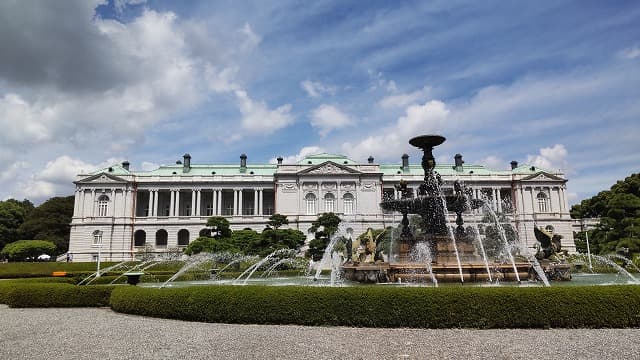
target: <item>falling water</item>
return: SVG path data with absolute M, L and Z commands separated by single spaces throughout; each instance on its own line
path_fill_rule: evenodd
M 429 244 L 422 242 L 418 242 L 414 247 L 411 252 L 410 257 L 411 255 L 411 260 L 417 262 L 425 264 L 428 271 L 435 287 L 438 287 L 438 283 L 431 266 L 432 262 L 433 261 Z
M 636 272 L 640 273 L 640 268 L 634 264 L 631 260 L 621 255 L 617 254 L 609 254 L 608 257 L 618 259 L 624 261 L 624 265 L 626 266 L 631 265 L 634 269 Z
M 640 281 L 626 270 L 610 259 L 602 256 L 592 254 L 591 256 L 600 262 L 608 265 L 613 267 L 614 268 L 620 273 L 625 275 L 629 277 L 634 284 L 640 284 Z
M 314 280 L 318 279 L 323 269 L 328 266 L 331 270 L 332 276 L 334 276 L 333 256 L 332 254 L 337 241 L 341 238 L 344 233 L 343 229 L 348 225 L 341 223 L 338 228 L 338 229 L 332 236 L 323 254 L 322 258 L 317 266 L 315 275 L 314 276 Z
M 148 260 L 140 263 L 128 270 L 131 272 L 131 271 L 135 271 L 139 269 L 142 269 L 139 271 L 143 271 L 145 270 L 140 268 L 142 268 L 149 263 L 153 262 L 157 262 L 159 260 Z M 112 281 L 111 280 L 110 284 L 114 284 L 118 280 L 124 276 L 124 273 L 123 273 L 118 276 Z
M 247 269 L 239 276 L 235 279 L 233 283 L 236 284 L 243 276 L 248 275 L 244 280 L 243 285 L 245 285 L 249 279 L 254 274 L 256 270 L 276 256 L 282 255 L 286 256 L 291 257 L 295 255 L 295 250 L 289 249 L 280 249 L 275 251 L 268 255 L 260 261 Z
M 482 238 L 479 236 L 479 232 L 476 224 L 473 235 L 475 239 L 479 245 L 481 252 L 483 261 L 487 272 L 489 284 L 492 282 L 492 277 L 487 256 Z M 469 195 L 463 192 L 465 203 L 465 209 L 472 209 L 470 200 Z
M 504 249 L 507 253 L 510 261 L 512 265 L 514 273 L 518 282 L 521 282 L 514 258 L 511 252 L 511 248 L 507 240 L 504 229 L 500 223 L 496 214 L 491 208 L 485 200 L 482 207 L 485 212 L 491 216 L 494 225 L 495 225 L 501 240 L 503 244 Z M 546 276 L 544 276 L 544 272 L 542 272 L 542 276 L 546 281 Z M 548 285 L 548 281 L 544 284 Z
M 182 275 L 186 272 L 195 267 L 213 259 L 214 255 L 210 253 L 199 253 L 199 254 L 191 256 L 183 267 L 159 287 L 162 288 L 166 286 L 171 282 Z
M 293 263 L 293 259 L 287 258 L 286 258 L 278 261 L 267 269 L 261 276 L 263 278 L 270 276 L 271 273 L 279 266 L 286 263 L 291 264 Z
M 88 276 L 78 283 L 77 285 L 81 285 L 83 284 L 88 285 L 92 282 L 97 278 L 99 273 L 106 273 L 114 270 L 125 265 L 125 264 L 129 262 L 130 261 L 122 261 L 122 262 L 100 270 L 100 272 L 96 271 L 96 272 Z
M 455 238 L 453 231 L 451 227 L 447 225 L 447 229 L 449 233 L 454 250 L 460 275 L 460 279 L 461 283 L 464 283 L 464 279 L 462 267 L 457 246 Z M 443 207 L 446 217 L 447 208 L 446 199 L 442 190 L 438 187 L 438 193 L 440 198 L 442 202 Z
M 477 226 L 474 230 L 474 236 L 478 243 L 481 250 L 481 252 L 483 260 L 487 273 L 488 277 L 488 280 L 491 284 L 492 280 L 492 277 L 484 245 L 482 238 L 479 236 L 479 232 L 477 228 Z

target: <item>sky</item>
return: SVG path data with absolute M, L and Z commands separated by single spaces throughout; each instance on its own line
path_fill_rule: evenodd
M 238 163 L 240 154 L 247 153 L 249 163 L 271 163 L 279 156 L 292 163 L 310 154 L 324 152 L 343 154 L 363 163 L 371 155 L 377 163 L 399 163 L 403 152 L 416 164 L 421 156 L 407 141 L 421 134 L 442 134 L 448 140 L 434 151 L 438 162 L 451 164 L 456 153 L 462 154 L 466 163 L 483 164 L 494 169 L 508 169 L 511 160 L 565 172 L 570 204 L 594 195 L 640 169 L 640 4 L 635 1 L 285 1 L 202 1 L 86 0 L 38 1 L 0 0 L 0 199 L 28 199 L 37 204 L 50 197 L 73 195 L 75 175 L 128 160 L 133 170 L 150 170 L 161 164 L 171 164 L 190 152 L 193 164 Z

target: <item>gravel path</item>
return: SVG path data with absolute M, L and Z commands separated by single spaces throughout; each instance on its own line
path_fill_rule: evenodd
M 381 329 L 358 328 L 212 324 L 149 318 L 119 314 L 107 308 L 33 309 L 12 309 L 0 304 L 0 359 L 278 359 L 462 359 L 468 360 L 475 359 L 640 359 L 640 329 L 520 330 L 465 330 Z

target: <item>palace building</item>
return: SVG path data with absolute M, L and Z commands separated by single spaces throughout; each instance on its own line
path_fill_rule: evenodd
M 366 163 L 359 163 L 344 156 L 323 153 L 309 156 L 295 164 L 284 164 L 280 157 L 277 164 L 249 164 L 244 153 L 237 164 L 191 164 L 191 155 L 185 154 L 182 161 L 150 171 L 131 171 L 127 162 L 77 176 L 73 219 L 71 225 L 69 251 L 74 261 L 96 261 L 99 255 L 103 261 L 119 261 L 132 259 L 138 250 L 150 247 L 159 253 L 184 247 L 197 238 L 210 216 L 222 216 L 228 219 L 233 230 L 249 228 L 262 232 L 271 214 L 277 213 L 288 216 L 289 227 L 306 232 L 320 213 L 333 212 L 342 218 L 348 236 L 356 236 L 368 229 L 399 225 L 401 214 L 383 211 L 379 204 L 383 198 L 398 198 L 400 194 L 395 187 L 402 180 L 407 181 L 411 196 L 417 196 L 417 189 L 425 175 L 420 163 L 410 164 L 408 155 L 403 155 L 399 164 L 377 164 L 371 156 Z M 563 236 L 563 248 L 575 251 L 566 192 L 567 178 L 560 172 L 512 162 L 510 170 L 491 170 L 479 165 L 466 165 L 458 153 L 453 164 L 437 164 L 436 171 L 442 176 L 444 193 L 452 193 L 454 180 L 458 180 L 471 189 L 474 197 L 486 199 L 490 207 L 513 225 L 525 246 L 535 246 L 534 226 L 546 227 Z M 465 224 L 480 226 L 483 216 L 480 210 L 473 210 L 464 216 Z M 455 214 L 450 214 L 450 220 L 455 223 Z

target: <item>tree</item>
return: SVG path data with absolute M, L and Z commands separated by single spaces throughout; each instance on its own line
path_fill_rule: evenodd
M 74 196 L 68 196 L 66 197 L 55 197 L 51 198 L 29 212 L 25 220 L 21 225 L 19 229 L 24 239 L 45 239 L 54 243 L 57 248 L 57 253 L 65 253 L 68 249 L 70 228 L 74 207 Z
M 290 224 L 286 216 L 277 213 L 272 215 L 271 215 L 268 222 L 268 225 L 272 227 L 273 229 L 278 230 L 281 226 Z
M 332 236 L 337 232 L 339 224 L 342 221 L 338 216 L 331 212 L 321 214 L 312 224 L 308 232 L 314 232 L 314 239 L 309 242 L 309 248 L 306 256 L 310 256 L 315 262 L 321 259 L 329 243 Z
M 12 261 L 21 261 L 36 260 L 38 256 L 43 254 L 52 255 L 55 253 L 56 247 L 52 242 L 41 240 L 19 240 L 5 245 L 0 254 Z
M 594 253 L 605 254 L 615 252 L 631 257 L 635 254 L 640 253 L 640 174 L 634 174 L 616 183 L 608 190 L 602 191 L 591 198 L 582 201 L 572 207 L 570 212 L 573 219 L 594 218 L 600 218 L 599 223 L 594 230 L 589 230 L 590 250 Z M 583 230 L 575 235 L 577 251 L 583 251 L 586 247 L 582 243 L 586 238 Z
M 306 237 L 304 233 L 298 230 L 292 229 L 266 229 L 261 233 L 260 242 L 258 243 L 254 243 L 252 248 L 247 252 L 250 254 L 255 254 L 263 256 L 267 255 L 278 249 L 299 249 L 304 244 Z
M 188 255 L 199 254 L 197 253 L 206 252 L 212 253 L 221 252 L 227 252 L 236 253 L 241 251 L 231 243 L 228 238 L 224 239 L 219 239 L 208 237 L 199 237 L 193 241 L 184 249 L 184 253 Z
M 230 228 L 230 223 L 226 218 L 222 217 L 210 217 L 207 222 L 207 226 L 211 227 L 212 231 L 213 237 L 217 239 L 230 237 L 232 232 Z
M 20 227 L 28 215 L 34 208 L 32 203 L 26 199 L 21 202 L 14 199 L 10 199 L 5 201 L 0 201 L 0 248 L 6 246 L 4 245 L 19 240 L 22 236 L 19 230 Z

